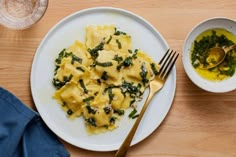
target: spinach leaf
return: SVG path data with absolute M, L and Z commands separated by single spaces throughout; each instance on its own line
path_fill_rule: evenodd
M 88 49 L 88 51 L 93 59 L 96 59 L 99 55 L 98 51 L 103 50 L 104 44 L 104 42 L 102 42 L 94 48 L 92 49 Z

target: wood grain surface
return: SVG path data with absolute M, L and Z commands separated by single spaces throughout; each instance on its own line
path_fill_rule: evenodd
M 236 0 L 199 0 L 195 1 L 183 0 L 173 1 L 175 0 L 121 0 L 117 1 L 109 0 L 88 0 L 84 1 L 76 0 L 50 0 L 47 11 L 43 18 L 35 25 L 27 30 L 19 31 L 11 30 L 0 26 L 0 85 L 13 93 L 23 101 L 27 105 L 36 110 L 35 106 L 32 99 L 30 88 L 30 74 L 32 61 L 35 54 L 36 49 L 44 36 L 59 20 L 70 14 L 83 9 L 100 6 L 110 6 L 125 9 L 140 15 L 148 21 L 161 33 L 168 43 L 170 47 L 182 53 L 183 42 L 187 35 L 195 25 L 204 20 L 214 17 L 226 17 L 236 20 Z M 146 139 L 135 146 L 131 147 L 127 155 L 129 157 L 236 157 L 236 90 L 234 91 L 222 94 L 215 94 L 204 91 L 193 84 L 184 71 L 181 58 L 177 60 L 177 88 L 175 98 L 171 109 L 164 121 L 159 128 Z M 71 157 L 109 157 L 114 156 L 115 152 L 94 152 L 81 149 L 73 146 L 61 140 L 69 152 L 71 153 Z

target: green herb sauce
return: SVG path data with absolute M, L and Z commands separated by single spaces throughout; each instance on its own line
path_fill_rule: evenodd
M 209 56 L 209 49 L 218 46 L 220 47 L 232 45 L 236 43 L 236 36 L 227 30 L 218 28 L 219 29 L 211 29 L 204 32 L 199 35 L 195 40 L 191 48 L 191 63 L 194 68 L 199 75 L 206 79 L 214 81 L 218 81 L 223 80 L 230 77 L 234 75 L 236 67 L 236 49 L 232 50 L 229 52 L 227 54 L 224 61 L 219 65 L 213 68 L 209 69 L 203 69 L 199 67 L 202 66 L 206 66 L 209 64 L 207 60 Z

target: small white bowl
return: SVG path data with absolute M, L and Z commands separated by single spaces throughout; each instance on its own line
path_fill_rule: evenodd
M 235 35 L 236 35 L 236 21 L 230 19 L 219 17 L 217 18 L 212 18 L 205 21 L 199 24 L 190 32 L 185 40 L 183 47 L 182 57 L 182 61 L 184 66 L 184 68 L 188 76 L 192 81 L 194 83 L 199 87 L 207 91 L 217 93 L 221 93 L 231 91 L 236 89 L 236 74 L 228 79 L 221 81 L 210 81 L 205 79 L 198 74 L 195 70 L 191 63 L 191 47 L 194 42 L 194 41 L 198 35 L 207 30 L 217 28 L 222 28 L 227 30 Z

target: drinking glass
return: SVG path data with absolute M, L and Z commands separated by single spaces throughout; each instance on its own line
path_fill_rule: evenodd
M 0 0 L 0 24 L 1 24 L 6 27 L 13 29 L 19 30 L 29 28 L 40 20 L 46 11 L 48 4 L 48 0 Z

